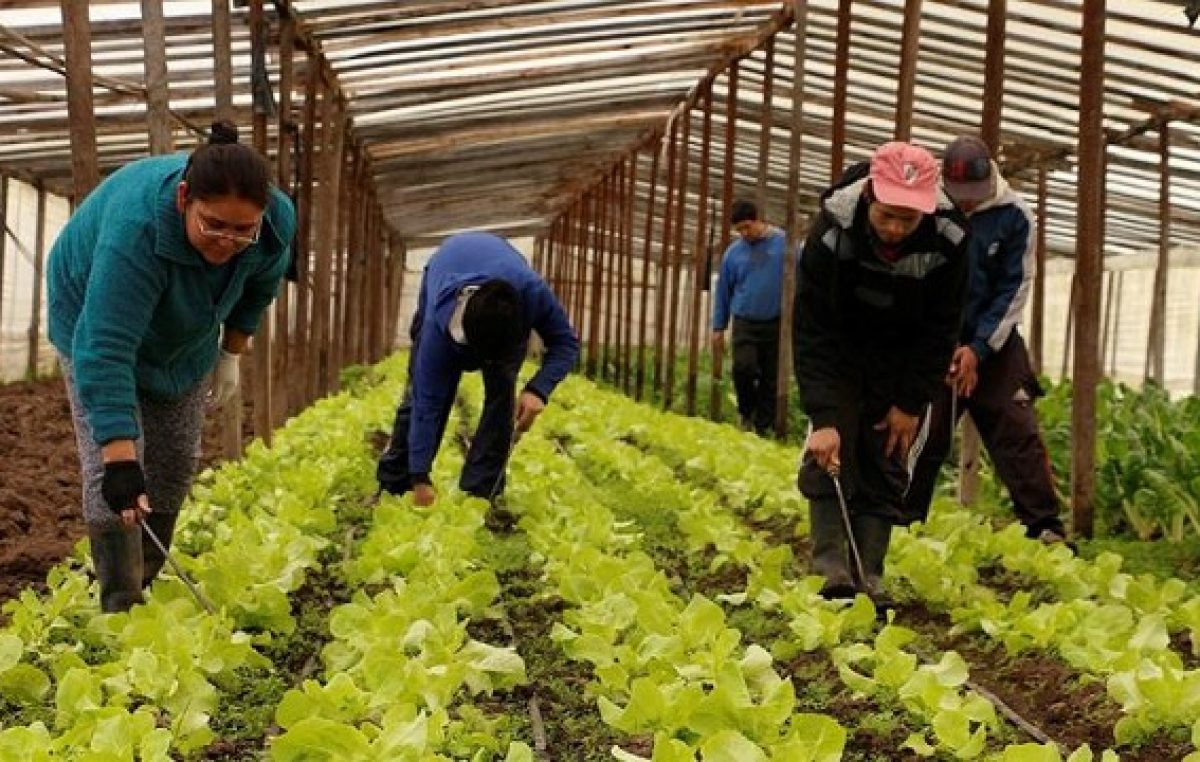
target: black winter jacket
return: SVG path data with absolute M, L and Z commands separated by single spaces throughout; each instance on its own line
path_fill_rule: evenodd
M 852 412 L 881 419 L 892 405 L 914 416 L 923 411 L 944 379 L 958 337 L 967 280 L 969 226 L 965 217 L 942 192 L 935 213 L 925 216 L 915 231 L 901 245 L 901 257 L 891 264 L 879 256 L 867 214 L 867 163 L 850 168 L 841 181 L 823 194 L 820 213 L 809 234 L 801 256 L 795 296 L 794 367 L 802 401 L 814 428 L 836 426 Z

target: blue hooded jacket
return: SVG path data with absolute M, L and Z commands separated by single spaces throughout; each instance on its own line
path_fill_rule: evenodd
M 1036 221 L 1026 202 L 1011 188 L 993 162 L 993 175 L 996 181 L 994 193 L 969 215 L 971 234 L 969 238 L 969 281 L 959 344 L 970 346 L 981 362 L 1004 346 L 1021 317 L 1031 289 L 1034 271 Z
M 546 401 L 573 366 L 579 353 L 579 342 L 562 307 L 549 287 L 509 242 L 491 233 L 471 232 L 447 237 L 428 262 L 422 281 L 412 332 L 416 347 L 411 366 L 413 418 L 409 430 L 409 474 L 428 475 L 438 448 L 438 414 L 455 396 L 462 372 L 479 369 L 479 362 L 469 348 L 454 341 L 450 333 L 450 322 L 461 288 L 494 279 L 504 280 L 516 289 L 522 301 L 524 335 L 535 329 L 546 347 L 540 368 L 524 388 Z

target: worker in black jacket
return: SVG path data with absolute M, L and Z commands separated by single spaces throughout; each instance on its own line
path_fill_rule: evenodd
M 966 219 L 939 187 L 939 164 L 926 149 L 895 141 L 879 147 L 870 162 L 854 166 L 822 196 L 820 212 L 803 249 L 795 294 L 794 359 L 796 378 L 811 426 L 798 482 L 809 503 L 814 572 L 826 577 L 822 594 L 830 598 L 852 597 L 856 591 L 866 592 L 880 608 L 890 605 L 882 589 L 883 565 L 893 524 L 900 519 L 930 402 L 942 383 L 958 336 L 966 284 L 968 228 Z M 846 505 L 839 505 L 834 479 L 840 478 Z

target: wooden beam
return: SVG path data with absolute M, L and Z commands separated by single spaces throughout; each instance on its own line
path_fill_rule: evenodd
M 1146 379 L 1153 379 L 1160 388 L 1165 386 L 1165 341 L 1166 303 L 1170 265 L 1169 256 L 1171 233 L 1170 145 L 1170 123 L 1164 120 L 1159 129 L 1159 222 L 1158 253 L 1153 286 L 1146 364 L 1144 375 Z
M 998 158 L 1001 154 L 1001 141 L 1002 107 L 1005 88 L 1005 55 L 1007 0 L 989 0 L 985 57 L 985 71 L 983 91 L 982 138 L 989 147 L 993 156 Z
M 3 326 L 3 316 L 4 300 L 3 300 L 6 258 L 8 235 L 7 203 L 10 178 L 6 175 L 0 174 L 0 326 Z
M 1038 171 L 1038 181 L 1036 221 L 1035 270 L 1031 308 L 1031 325 L 1030 346 L 1032 365 L 1035 373 L 1040 374 L 1044 372 L 1045 281 L 1046 275 L 1045 266 L 1047 255 L 1046 247 L 1048 214 L 1047 207 L 1048 196 L 1047 177 L 1047 170 L 1043 168 Z
M 912 117 L 920 43 L 921 0 L 905 0 L 904 14 L 898 75 L 895 120 L 895 139 L 899 141 L 910 141 L 912 131 Z
M 1104 167 L 1103 110 L 1105 0 L 1083 0 L 1080 98 L 1079 115 L 1079 182 L 1076 262 L 1077 292 L 1072 421 L 1073 454 L 1072 461 L 1072 501 L 1075 532 L 1085 537 L 1092 537 L 1094 525 L 1096 435 L 1096 387 L 1101 372 L 1098 341 L 1099 287 L 1102 270 Z
M 830 184 L 834 183 L 841 176 L 845 162 L 846 120 L 847 94 L 849 71 L 850 36 L 852 21 L 852 0 L 838 0 L 834 60 L 834 72 L 830 166 Z M 794 61 L 800 60 L 797 56 Z
M 633 301 L 634 279 L 633 280 L 634 210 L 638 177 L 638 157 L 636 151 L 628 157 L 626 174 L 628 181 L 623 189 L 622 198 L 623 221 L 622 248 L 622 260 L 625 265 L 623 278 L 624 288 L 624 299 L 623 346 L 621 386 L 626 395 L 632 395 L 633 389 L 632 353 Z
M 689 339 L 686 396 L 686 410 L 688 415 L 696 415 L 696 395 L 698 383 L 698 368 L 701 336 L 707 336 L 706 326 L 710 323 L 701 312 L 701 297 L 708 286 L 705 264 L 707 257 L 707 235 L 710 170 L 710 153 L 712 138 L 712 81 L 707 84 L 701 100 L 701 150 L 698 169 L 699 181 L 697 200 L 695 237 L 693 247 L 691 317 L 689 328 Z M 764 200 L 761 208 L 765 208 L 765 182 L 760 184 L 759 191 Z M 763 90 L 769 107 L 771 90 L 769 85 Z M 760 149 L 769 152 L 770 142 L 760 143 Z M 764 177 L 766 167 L 760 166 Z M 773 54 L 768 50 L 768 57 Z
M 216 119 L 233 119 L 232 66 L 232 49 L 229 0 L 212 0 L 212 45 L 214 65 L 213 71 L 214 81 L 214 111 Z
M 169 153 L 174 151 L 169 109 L 168 73 L 163 6 L 162 0 L 141 0 L 144 49 L 144 67 L 146 82 L 147 121 L 149 133 L 149 144 L 151 155 Z
M 678 202 L 674 210 L 675 216 L 670 254 L 671 274 L 667 339 L 665 378 L 663 396 L 663 406 L 667 411 L 672 409 L 675 393 L 675 374 L 676 344 L 678 339 L 679 313 L 682 301 L 680 297 L 682 261 L 683 257 L 685 226 L 687 215 L 688 179 L 690 159 L 691 108 L 681 113 L 680 148 L 677 152 L 679 164 L 677 180 Z
M 645 227 L 643 238 L 641 281 L 642 286 L 636 373 L 634 393 L 635 400 L 641 402 L 643 398 L 645 379 L 645 353 L 648 329 L 649 307 L 649 282 L 650 264 L 653 247 L 654 212 L 660 160 L 662 138 L 659 145 L 650 145 L 651 163 L 648 176 L 648 186 L 645 207 Z
M 794 296 L 796 285 L 796 255 L 803 241 L 805 224 L 799 209 L 799 170 L 803 160 L 803 136 L 805 129 L 805 73 L 802 65 L 798 65 L 792 77 L 791 99 L 793 104 L 788 160 L 787 199 L 785 210 L 786 244 L 783 276 L 778 365 L 775 431 L 778 438 L 786 439 L 788 433 L 789 405 L 789 392 L 793 367 L 793 350 Z M 794 33 L 795 37 L 794 60 L 798 62 L 806 60 L 805 50 L 808 33 L 808 3 L 804 0 L 793 0 L 795 11 Z
M 762 106 L 759 127 L 758 169 L 757 174 L 756 201 L 760 214 L 766 215 L 767 197 L 768 164 L 771 151 L 771 130 L 770 126 L 772 113 L 775 51 L 774 37 L 769 37 L 764 46 L 764 72 L 762 90 Z M 711 108 L 712 92 L 710 83 L 705 95 L 710 105 L 710 110 L 704 115 L 711 124 Z M 707 132 L 702 142 L 707 150 L 709 138 Z
M 73 197 L 78 206 L 99 182 L 97 155 L 96 124 L 93 104 L 91 43 L 87 0 L 61 0 L 63 24 L 63 42 L 67 74 L 68 110 L 70 121 Z
M 41 328 L 43 268 L 46 244 L 46 215 L 47 195 L 44 187 L 37 186 L 36 228 L 33 269 L 31 318 L 27 333 L 28 344 L 26 378 L 33 379 L 37 377 L 39 370 L 39 357 L 41 338 Z

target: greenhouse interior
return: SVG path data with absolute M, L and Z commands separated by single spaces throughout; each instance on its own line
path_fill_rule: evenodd
M 1200 55 L 1199 0 L 21 0 L 0 5 L 0 761 L 275 760 L 769 762 L 967 759 L 1017 761 L 1200 760 Z

